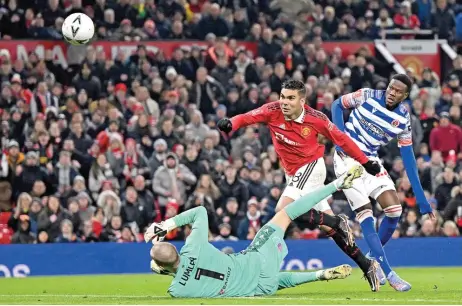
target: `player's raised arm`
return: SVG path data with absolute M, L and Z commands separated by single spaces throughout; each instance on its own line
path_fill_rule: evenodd
M 417 200 L 421 214 L 431 214 L 431 217 L 433 217 L 433 212 L 431 206 L 427 200 L 419 178 L 418 171 L 413 149 L 412 134 L 410 119 L 408 116 L 408 121 L 406 125 L 406 130 L 398 135 L 398 144 L 403 161 L 404 166 L 408 177 Z
M 280 108 L 278 103 L 273 102 L 264 105 L 256 109 L 243 114 L 237 115 L 231 118 L 224 118 L 220 120 L 217 124 L 218 128 L 225 133 L 229 133 L 237 130 L 243 127 L 258 123 L 267 123 L 271 115 L 272 111 L 276 110 Z
M 159 224 L 154 222 L 147 230 L 144 237 L 146 242 L 153 241 L 159 241 L 163 239 L 167 233 L 177 228 L 188 224 L 192 224 L 192 231 L 185 243 L 203 243 L 208 242 L 208 236 L 209 228 L 207 210 L 203 206 L 199 206 L 184 212 Z
M 341 131 L 328 119 L 326 115 L 312 109 L 314 119 L 314 123 L 315 127 L 319 133 L 325 136 L 331 140 L 334 144 L 338 146 L 348 155 L 360 163 L 365 168 L 367 172 L 373 175 L 380 173 L 381 169 L 379 165 L 375 162 L 371 161 L 367 157 L 354 142 L 351 138 Z

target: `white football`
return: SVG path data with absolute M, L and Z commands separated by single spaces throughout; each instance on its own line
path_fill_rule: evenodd
M 94 23 L 90 17 L 82 13 L 75 13 L 68 16 L 65 20 L 62 26 L 62 33 L 65 40 L 69 43 L 73 45 L 83 45 L 88 43 L 92 39 L 94 35 L 95 29 Z

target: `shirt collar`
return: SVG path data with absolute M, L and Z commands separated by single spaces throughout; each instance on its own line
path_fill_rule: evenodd
M 302 124 L 304 121 L 305 114 L 306 112 L 304 106 L 302 112 L 300 115 L 300 116 L 293 120 L 296 122 L 300 124 Z

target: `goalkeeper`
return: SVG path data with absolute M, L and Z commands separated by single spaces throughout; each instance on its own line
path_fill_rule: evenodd
M 172 297 L 200 297 L 204 298 L 217 297 L 259 296 L 274 294 L 277 290 L 296 286 L 302 284 L 320 280 L 344 279 L 351 274 L 351 267 L 347 264 L 330 269 L 313 272 L 280 272 L 282 261 L 288 252 L 287 247 L 283 239 L 285 231 L 291 222 L 308 211 L 321 200 L 338 190 L 351 188 L 353 180 L 361 176 L 363 168 L 359 166 L 355 166 L 346 173 L 343 177 L 306 195 L 295 201 L 276 214 L 269 222 L 261 228 L 248 248 L 242 252 L 228 255 L 221 252 L 208 242 L 208 219 L 205 207 L 198 207 L 187 211 L 160 224 L 155 223 L 150 226 L 145 234 L 146 242 L 153 241 L 153 246 L 150 253 L 151 257 L 151 270 L 161 274 L 167 274 L 175 276 L 168 290 Z M 160 242 L 168 232 L 178 227 L 192 223 L 192 231 L 179 255 L 172 243 Z M 343 230 L 339 227 L 335 230 Z

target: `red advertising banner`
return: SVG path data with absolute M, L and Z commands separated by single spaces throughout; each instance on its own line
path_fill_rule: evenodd
M 441 75 L 440 58 L 440 52 L 438 42 L 429 40 L 387 40 L 385 43 L 387 48 L 390 52 L 403 67 L 404 69 L 408 68 L 412 68 L 417 75 L 421 75 L 424 68 L 429 68 L 436 72 L 439 76 Z
M 69 46 L 64 41 L 34 40 L 14 40 L 12 41 L 3 41 L 0 45 L 0 49 L 4 49 L 8 50 L 12 59 L 20 58 L 27 59 L 30 52 L 35 51 L 40 58 L 44 58 L 45 52 L 51 50 L 55 60 L 67 67 L 67 54 Z M 196 45 L 201 46 L 207 46 L 207 43 L 202 41 L 151 41 L 143 42 L 151 52 L 156 52 L 161 49 L 166 57 L 170 57 L 174 50 L 179 47 Z M 104 50 L 107 56 L 113 58 L 121 51 L 127 54 L 133 53 L 136 49 L 139 42 L 117 42 L 99 41 L 92 44 L 95 48 Z M 342 54 L 344 57 L 357 52 L 360 48 L 365 46 L 371 50 L 372 54 L 375 54 L 374 44 L 361 42 L 348 42 L 344 43 L 338 42 L 326 42 L 321 45 L 330 54 L 334 49 L 338 47 L 342 49 Z M 244 47 L 252 52 L 256 55 L 258 47 L 256 43 L 250 42 L 238 42 L 238 45 Z M 85 46 L 72 46 L 72 48 L 85 48 Z
M 85 48 L 85 46 L 70 46 L 63 41 L 56 41 L 42 40 L 38 41 L 28 40 L 15 40 L 11 41 L 3 41 L 0 45 L 0 49 L 6 49 L 10 52 L 10 56 L 14 59 L 18 58 L 27 59 L 28 55 L 31 51 L 35 51 L 40 58 L 44 57 L 46 51 L 51 50 L 53 54 L 53 58 L 62 64 L 67 65 L 67 54 L 68 48 L 74 48 L 76 51 L 79 48 Z M 100 41 L 92 43 L 92 46 L 99 50 L 104 50 L 106 57 L 115 58 L 118 53 L 122 52 L 128 55 L 135 52 L 140 42 L 119 42 Z M 142 43 L 147 46 L 148 51 L 156 53 L 160 50 L 162 50 L 166 57 L 170 57 L 175 49 L 179 47 L 196 45 L 201 46 L 207 46 L 207 42 L 199 41 L 151 41 Z M 238 42 L 238 45 L 246 48 L 254 53 L 257 51 L 257 47 L 255 43 L 247 42 Z

